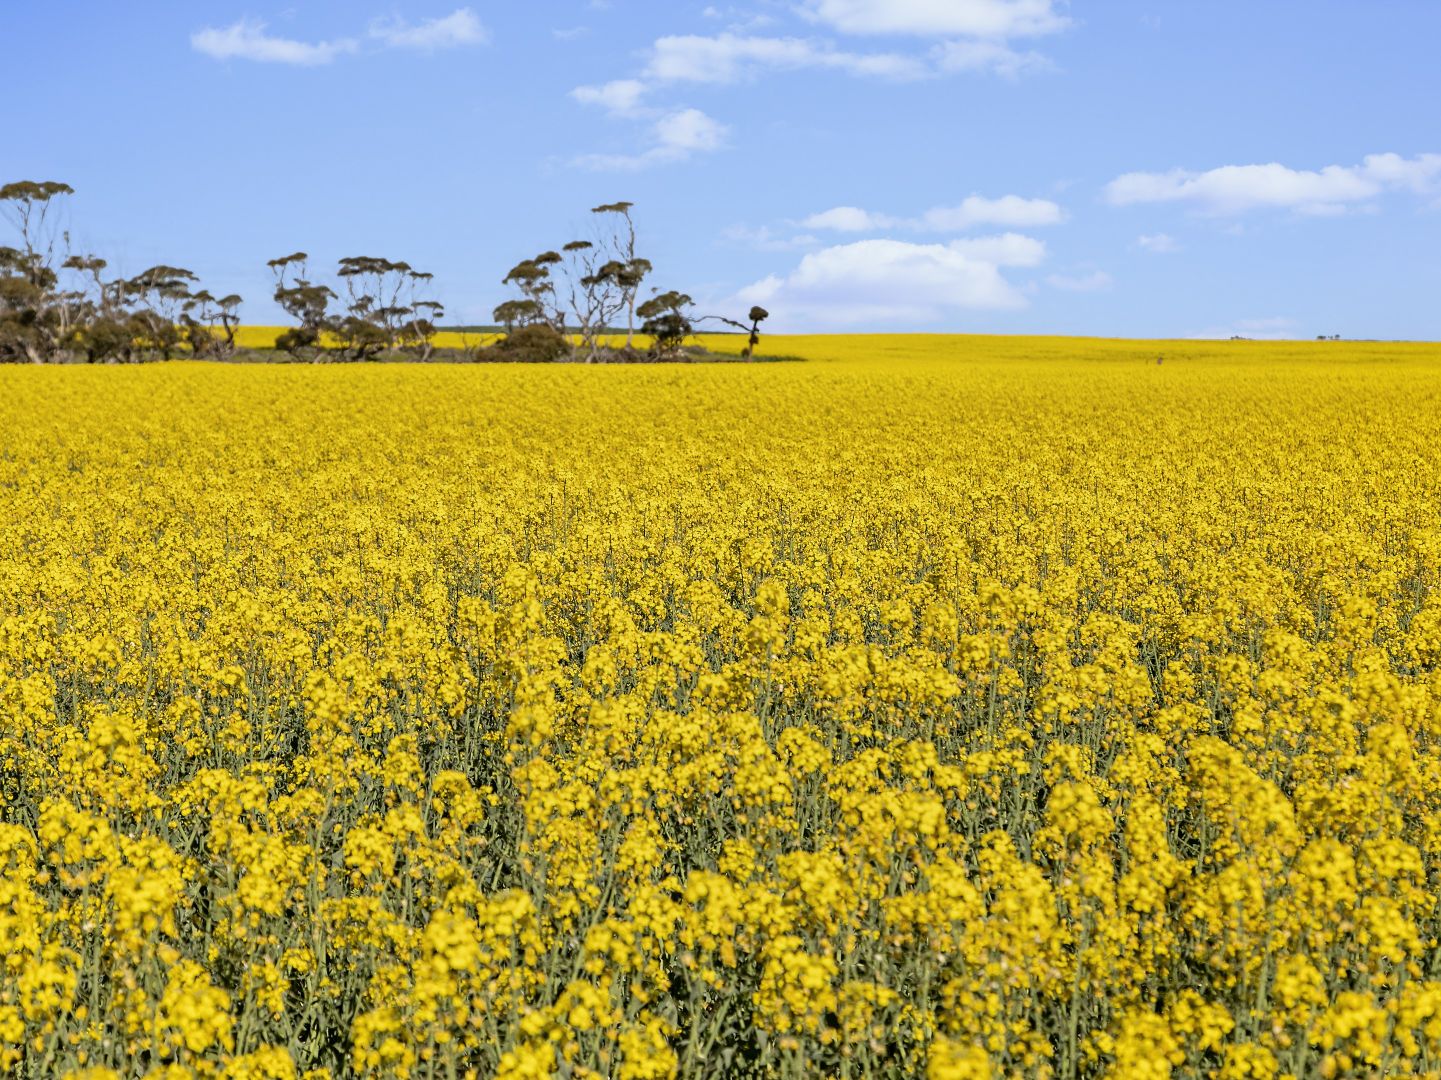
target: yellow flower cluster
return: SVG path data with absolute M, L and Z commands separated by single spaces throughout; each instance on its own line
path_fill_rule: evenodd
M 1441 349 L 1422 347 L 893 338 L 767 340 L 811 364 L 615 367 L 174 365 L 0 370 L 0 1072 L 26 1078 L 331 1077 L 1319 1077 L 1441 1075 Z

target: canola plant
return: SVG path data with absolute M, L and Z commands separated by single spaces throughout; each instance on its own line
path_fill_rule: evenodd
M 1441 1067 L 1441 347 L 860 337 L 766 342 L 812 363 L 617 367 L 170 365 L 0 370 L 0 1068 L 13 1077 L 980 1077 L 1425 1076 Z

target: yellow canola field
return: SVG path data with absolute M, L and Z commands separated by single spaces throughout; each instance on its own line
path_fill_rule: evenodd
M 278 336 L 287 328 L 245 325 L 236 329 L 235 344 L 241 349 L 273 349 Z M 438 349 L 473 349 L 493 342 L 499 335 L 482 333 L 465 333 L 450 331 L 440 331 L 432 336 L 432 344 Z M 324 340 L 334 345 L 328 336 Z
M 898 338 L 767 339 L 762 347 L 820 358 L 805 364 L 653 366 L 166 365 L 0 369 L 0 1069 L 17 1077 L 617 1076 L 1270 1077 L 1438 1075 L 1441 1049 L 1441 347 Z

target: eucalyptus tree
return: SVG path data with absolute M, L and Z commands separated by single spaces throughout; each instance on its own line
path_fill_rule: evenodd
M 733 327 L 748 334 L 747 344 L 742 350 L 741 356 L 747 360 L 753 359 L 760 340 L 759 325 L 768 318 L 770 313 L 765 309 L 757 305 L 752 307 L 747 316 L 749 324 L 722 316 L 706 316 L 702 319 L 712 319 Z
M 181 341 L 180 320 L 186 305 L 192 299 L 191 286 L 199 281 L 197 276 L 187 269 L 161 264 L 150 268 L 120 284 L 122 294 L 130 307 L 131 324 L 138 330 L 137 345 L 159 354 L 168 361 Z
M 329 310 L 331 302 L 338 300 L 337 294 L 327 286 L 309 280 L 308 253 L 302 251 L 268 261 L 267 265 L 275 277 L 276 287 L 272 298 L 298 324 L 277 337 L 276 346 L 296 357 L 320 358 L 323 354 L 322 334 L 334 329 L 335 320 Z
M 243 301 L 239 295 L 231 294 L 216 299 L 208 290 L 202 289 L 191 296 L 184 305 L 180 317 L 184 336 L 196 357 L 209 357 L 221 360 L 231 359 L 236 350 L 236 337 L 239 324 L 239 309 Z
M 535 257 L 523 260 L 509 270 L 502 283 L 513 287 L 521 293 L 521 299 L 509 301 L 497 306 L 493 314 L 497 322 L 510 327 L 545 323 L 558 333 L 564 334 L 565 316 L 558 299 L 557 285 L 551 269 L 563 262 L 562 256 L 556 251 L 545 251 Z
M 413 305 L 402 302 L 408 288 L 413 289 L 419 274 L 406 262 L 371 256 L 355 256 L 340 259 L 338 273 L 346 290 L 346 312 L 336 323 L 336 334 L 347 357 L 353 360 L 371 359 L 383 351 L 395 348 L 414 314 Z
M 607 243 L 614 257 L 608 262 L 611 272 L 610 279 L 620 291 L 622 307 L 627 313 L 627 328 L 626 349 L 633 348 L 638 293 L 646 277 L 653 269 L 651 262 L 637 255 L 635 225 L 631 212 L 635 204 L 626 200 L 593 207 L 592 214 L 609 215 L 619 219 Z
M 623 266 L 594 242 L 582 240 L 564 245 L 565 289 L 566 301 L 586 362 L 595 362 L 599 357 L 602 336 L 625 307 L 626 299 L 622 284 Z
M 685 340 L 694 333 L 693 321 L 688 312 L 694 301 L 689 295 L 672 290 L 654 296 L 637 307 L 636 312 L 644 321 L 640 331 L 654 339 L 654 354 L 661 357 L 674 354 L 680 350 Z
M 38 363 L 56 358 L 63 348 L 69 327 L 64 297 L 58 287 L 57 248 L 65 238 L 56 221 L 58 200 L 74 193 L 69 185 L 53 181 L 17 181 L 0 186 L 0 212 L 18 236 L 18 246 L 0 246 L 0 359 L 20 360 Z

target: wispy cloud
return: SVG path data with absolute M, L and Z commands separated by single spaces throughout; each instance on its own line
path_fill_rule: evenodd
M 459 9 L 449 15 L 428 20 L 412 25 L 399 18 L 379 21 L 371 25 L 370 37 L 389 47 L 422 51 L 431 51 L 486 43 L 489 39 L 488 31 L 469 7 Z
M 191 45 L 197 51 L 217 59 L 238 59 L 263 63 L 276 63 L 303 66 L 327 65 L 340 56 L 357 51 L 359 42 L 352 38 L 315 42 L 305 42 L 269 34 L 265 23 L 253 20 L 241 20 L 227 27 L 202 29 L 191 35 Z
M 1007 195 L 994 199 L 972 194 L 957 205 L 931 208 L 917 217 L 906 217 L 874 212 L 851 206 L 836 207 L 803 219 L 802 226 L 811 229 L 859 233 L 901 229 L 909 231 L 941 233 L 960 232 L 979 226 L 1022 227 L 1028 228 L 1058 224 L 1066 218 L 1063 209 L 1051 200 L 1025 198 L 1015 195 Z
M 624 116 L 635 115 L 640 111 L 642 102 L 649 88 L 646 83 L 635 79 L 621 79 L 597 86 L 580 86 L 571 91 L 570 97 L 583 104 L 597 106 L 613 114 Z
M 1143 203 L 1188 203 L 1211 215 L 1235 215 L 1262 208 L 1287 209 L 1310 215 L 1333 215 L 1372 202 L 1388 190 L 1407 190 L 1425 195 L 1441 188 L 1441 154 L 1424 154 L 1410 160 L 1393 153 L 1367 156 L 1360 165 L 1348 167 L 1333 165 L 1314 171 L 1293 169 L 1278 163 L 1224 166 L 1200 173 L 1181 169 L 1160 173 L 1133 172 L 1119 177 L 1106 186 L 1106 197 L 1112 204 L 1122 206 Z
M 266 22 L 243 19 L 225 27 L 207 27 L 193 33 L 190 40 L 193 50 L 216 59 L 284 64 L 296 66 L 321 66 L 361 50 L 363 40 L 352 36 L 310 43 L 269 33 Z M 364 40 L 375 47 L 426 52 L 485 43 L 490 36 L 472 9 L 465 7 L 444 16 L 413 24 L 397 18 L 372 23 Z
M 1012 49 L 1007 39 L 1056 32 L 1069 24 L 1055 9 L 1064 0 L 803 0 L 799 3 L 774 4 L 811 23 L 848 35 L 880 34 L 938 39 L 903 51 L 878 51 L 842 48 L 820 37 L 756 33 L 775 22 L 775 16 L 713 5 L 702 9 L 704 17 L 727 25 L 721 33 L 667 35 L 654 39 L 643 66 L 631 77 L 572 89 L 572 99 L 635 120 L 653 120 L 663 113 L 643 102 L 659 97 L 664 88 L 687 84 L 730 85 L 781 72 L 836 72 L 853 77 L 899 82 L 933 79 L 961 73 L 988 73 L 1011 79 L 1052 66 L 1040 53 Z M 589 155 L 575 160 L 586 165 L 629 163 L 626 167 L 663 158 L 664 146 L 660 144 L 644 155 Z
M 991 73 L 1010 79 L 1015 79 L 1028 74 L 1050 70 L 1055 67 L 1049 58 L 1031 49 L 1021 53 L 1004 44 L 993 41 L 979 40 L 975 41 L 950 41 L 938 46 L 935 55 L 937 66 L 942 72 Z
M 731 32 L 748 32 L 773 25 L 777 21 L 774 16 L 733 6 L 722 8 L 711 5 L 702 10 L 702 16 L 707 19 L 724 21 Z
M 924 78 L 929 72 L 924 61 L 895 53 L 864 54 L 840 51 L 827 44 L 806 39 L 748 36 L 726 33 L 714 36 L 684 35 L 663 37 L 655 41 L 644 76 L 662 82 L 732 83 L 764 71 L 818 69 L 838 70 L 852 75 L 901 80 Z
M 767 226 L 753 227 L 742 225 L 733 225 L 722 231 L 722 238 L 727 242 L 746 246 L 761 251 L 787 251 L 810 247 L 818 243 L 817 237 L 809 234 L 801 234 L 789 236 L 781 235 Z
M 848 34 L 884 34 L 934 36 L 963 36 L 994 39 L 1050 34 L 1066 28 L 1070 21 L 1058 12 L 1056 0 L 805 0 L 803 10 L 810 18 Z
M 1165 233 L 1158 233 L 1154 234 L 1142 234 L 1137 239 L 1137 246 L 1146 251 L 1156 254 L 1164 254 L 1173 253 L 1181 250 L 1179 243 L 1171 236 Z
M 893 226 L 897 220 L 886 215 L 876 214 L 858 207 L 848 206 L 838 206 L 810 216 L 801 222 L 802 226 L 809 228 L 830 231 L 856 233 L 882 231 Z
M 631 155 L 603 154 L 584 155 L 573 160 L 580 167 L 598 171 L 636 171 L 657 165 L 683 161 L 696 154 L 716 151 L 725 145 L 730 130 L 697 108 L 685 108 L 666 114 L 654 123 L 651 129 L 653 145 L 643 152 Z

